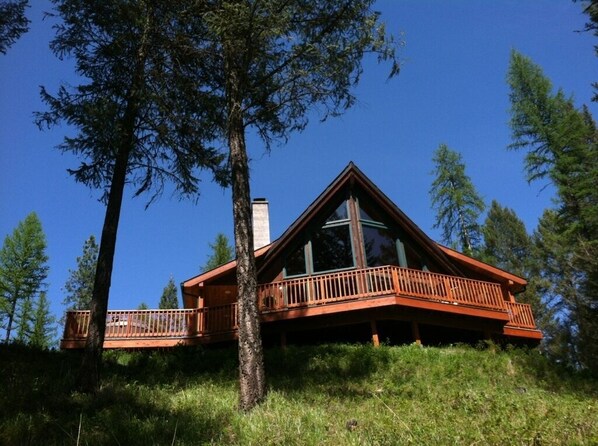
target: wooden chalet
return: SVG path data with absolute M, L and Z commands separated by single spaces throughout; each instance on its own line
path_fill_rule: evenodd
M 537 344 L 543 336 L 535 324 L 530 305 L 516 302 L 516 295 L 525 290 L 527 280 L 435 243 L 425 234 L 351 162 L 341 173 L 276 241 L 269 243 L 269 232 L 255 252 L 259 283 L 256 297 L 260 313 L 262 333 L 265 344 L 337 341 L 360 341 L 434 344 L 492 339 L 499 342 Z M 236 261 L 231 262 L 182 282 L 184 310 L 128 310 L 108 312 L 104 348 L 152 348 L 234 341 L 237 336 L 237 312 Z M 84 346 L 89 316 L 87 311 L 68 311 L 61 348 L 80 348 Z M 260 200 L 254 203 L 261 217 L 253 216 L 257 241 L 268 231 L 267 202 Z

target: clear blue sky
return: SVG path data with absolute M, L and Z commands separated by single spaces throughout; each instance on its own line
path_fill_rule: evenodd
M 526 184 L 521 154 L 505 150 L 510 142 L 508 90 L 505 79 L 511 49 L 516 49 L 540 64 L 554 85 L 575 96 L 577 104 L 587 103 L 595 114 L 597 105 L 590 104 L 592 82 L 598 81 L 598 60 L 592 49 L 597 40 L 590 34 L 579 32 L 586 20 L 580 3 L 552 0 L 511 0 L 507 1 L 461 0 L 449 2 L 437 0 L 385 1 L 376 4 L 389 31 L 401 35 L 406 44 L 400 54 L 403 64 L 401 75 L 391 81 L 385 81 L 389 68 L 366 59 L 363 79 L 356 92 L 360 102 L 342 117 L 321 123 L 315 115 L 306 130 L 267 155 L 258 139 L 250 139 L 252 197 L 266 197 L 270 203 L 272 237 L 278 237 L 350 161 L 354 162 L 406 213 L 435 240 L 440 234 L 432 228 L 434 217 L 429 198 L 433 153 L 441 142 L 462 153 L 470 177 L 488 205 L 493 198 L 516 211 L 531 232 L 553 196 L 550 188 L 542 190 L 543 184 Z M 51 21 L 41 19 L 51 6 L 48 0 L 34 0 L 28 14 L 32 21 L 31 30 L 0 59 L 0 236 L 3 240 L 29 212 L 34 211 L 40 216 L 47 239 L 50 269 L 48 293 L 55 315 L 62 314 L 63 286 L 90 233 L 99 238 L 105 209 L 97 200 L 99 193 L 73 181 L 65 169 L 78 165 L 76 159 L 55 149 L 69 129 L 61 128 L 40 132 L 33 123 L 33 112 L 45 109 L 39 98 L 40 84 L 55 92 L 61 82 L 75 82 L 71 61 L 58 61 L 47 46 L 52 36 Z M 121 218 L 109 305 L 111 309 L 136 308 L 142 301 L 154 308 L 171 274 L 177 283 L 196 275 L 209 254 L 209 245 L 221 231 L 232 240 L 232 215 L 230 193 L 213 184 L 206 175 L 198 203 L 183 202 L 166 194 L 146 211 L 144 197 L 133 199 L 127 190 Z

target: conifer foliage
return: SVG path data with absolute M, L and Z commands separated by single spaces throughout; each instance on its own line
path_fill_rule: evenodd
M 441 144 L 435 152 L 433 160 L 435 168 L 433 173 L 435 177 L 430 190 L 432 205 L 436 212 L 436 221 L 433 228 L 442 228 L 442 241 L 450 246 L 457 247 L 467 254 L 472 255 L 476 254 L 481 241 L 481 235 L 478 221 L 485 208 L 484 202 L 477 192 L 470 178 L 465 174 L 465 166 L 461 154 L 452 150 L 445 144 Z
M 167 284 L 163 290 L 159 303 L 159 309 L 178 309 L 179 307 L 178 303 L 177 290 L 173 277 L 171 276 Z
M 212 252 L 206 263 L 202 268 L 203 271 L 208 271 L 228 262 L 234 258 L 234 250 L 232 246 L 230 246 L 228 238 L 223 233 L 217 234 L 214 244 L 209 244 Z
M 91 302 L 99 248 L 93 235 L 91 235 L 84 243 L 82 256 L 76 258 L 77 270 L 69 270 L 69 277 L 64 287 L 66 294 L 63 304 L 65 305 L 67 310 L 89 310 Z
M 0 53 L 5 55 L 8 50 L 24 33 L 28 31 L 30 22 L 25 13 L 26 9 L 29 5 L 29 0 L 0 0 Z
M 33 302 L 45 289 L 49 269 L 46 251 L 46 240 L 41 223 L 36 213 L 32 212 L 24 220 L 19 223 L 11 235 L 6 237 L 0 252 L 0 314 L 5 332 L 4 340 L 7 344 L 11 340 L 16 322 L 17 334 L 16 339 L 21 342 L 27 343 L 31 335 L 31 324 L 34 319 L 33 308 Z
M 576 108 L 573 99 L 560 90 L 553 92 L 552 84 L 539 67 L 528 58 L 514 51 L 511 56 L 508 78 L 511 106 L 512 149 L 526 151 L 525 166 L 529 182 L 540 179 L 548 180 L 554 185 L 557 194 L 556 209 L 546 211 L 539 223 L 538 242 L 543 260 L 543 273 L 551 282 L 550 292 L 560 302 L 563 327 L 567 327 L 570 333 L 567 337 L 570 341 L 569 360 L 577 365 L 598 369 L 598 187 L 598 135 L 593 118 L 587 108 Z

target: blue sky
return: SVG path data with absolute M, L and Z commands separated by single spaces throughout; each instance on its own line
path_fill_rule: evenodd
M 272 237 L 278 237 L 351 160 L 355 162 L 403 211 L 434 239 L 439 239 L 428 193 L 432 179 L 432 155 L 441 142 L 462 153 L 470 177 L 488 204 L 494 199 L 516 211 L 532 232 L 542 211 L 551 204 L 552 190 L 541 183 L 528 185 L 523 174 L 523 154 L 505 150 L 510 143 L 508 90 L 505 79 L 511 49 L 516 49 L 540 64 L 554 85 L 573 95 L 578 105 L 586 103 L 595 114 L 597 105 L 590 103 L 592 82 L 598 81 L 598 60 L 593 53 L 594 36 L 578 32 L 586 22 L 579 3 L 551 0 L 511 0 L 507 1 L 461 0 L 449 2 L 437 0 L 385 1 L 376 3 L 389 30 L 406 41 L 399 54 L 403 62 L 401 75 L 387 82 L 388 66 L 378 66 L 374 60 L 365 59 L 363 79 L 356 92 L 360 102 L 343 116 L 321 123 L 315 114 L 306 130 L 266 154 L 260 140 L 249 138 L 252 196 L 269 199 Z M 39 215 L 47 238 L 50 269 L 48 294 L 54 314 L 62 314 L 63 287 L 70 269 L 74 269 L 85 240 L 93 233 L 99 238 L 104 215 L 98 192 L 74 182 L 65 169 L 77 166 L 77 159 L 54 148 L 70 130 L 64 127 L 40 132 L 33 123 L 33 112 L 45 109 L 39 98 L 39 85 L 54 93 L 62 82 L 75 82 L 72 61 L 59 61 L 47 47 L 52 36 L 51 21 L 41 19 L 51 6 L 49 1 L 35 0 L 27 15 L 32 19 L 31 30 L 0 59 L 0 236 L 3 240 L 31 210 Z M 171 274 L 177 283 L 196 275 L 209 254 L 209 245 L 221 231 L 232 240 L 232 212 L 230 192 L 215 185 L 206 174 L 196 205 L 166 194 L 146 210 L 144 197 L 132 199 L 131 189 L 126 192 L 120 224 L 109 305 L 111 309 L 136 308 L 142 301 L 154 308 Z

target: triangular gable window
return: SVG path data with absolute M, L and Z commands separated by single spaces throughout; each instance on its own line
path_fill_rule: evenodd
M 349 219 L 349 217 L 347 205 L 347 201 L 345 199 L 339 206 L 326 220 L 326 224 L 343 221 L 345 221 Z

